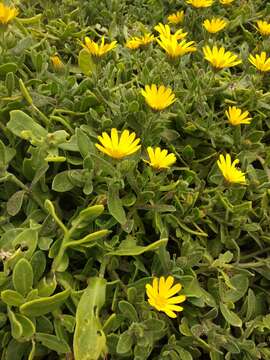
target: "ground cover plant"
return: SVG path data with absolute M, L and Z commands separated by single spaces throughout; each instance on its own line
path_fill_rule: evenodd
M 270 172 L 269 168 L 270 112 L 270 3 L 262 0 L 108 0 L 19 1 L 0 3 L 0 286 L 0 337 L 1 359 L 13 360 L 32 359 L 67 359 L 83 360 L 116 359 L 190 360 L 194 359 L 229 360 L 270 359 L 270 224 Z

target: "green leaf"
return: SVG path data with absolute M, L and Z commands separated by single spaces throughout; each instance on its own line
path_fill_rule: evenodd
M 36 333 L 35 338 L 37 341 L 42 343 L 42 345 L 58 353 L 66 353 L 70 352 L 70 348 L 66 341 L 62 339 L 58 339 L 56 336 L 47 334 L 45 333 Z
M 248 290 L 247 301 L 247 307 L 245 320 L 248 321 L 254 316 L 256 309 L 256 297 L 254 291 L 251 289 Z
M 76 218 L 72 221 L 72 225 L 76 223 L 75 222 L 81 225 L 81 223 L 86 222 L 84 223 L 89 224 L 89 222 L 93 222 L 96 218 L 102 214 L 104 210 L 104 206 L 102 205 L 93 205 L 95 206 L 90 206 L 85 209 L 82 210 Z
M 10 120 L 7 124 L 7 128 L 14 134 L 19 137 L 23 138 L 21 134 L 22 131 L 27 131 L 31 132 L 32 135 L 37 138 L 43 138 L 47 136 L 48 132 L 40 125 L 29 116 L 22 111 L 20 110 L 12 110 L 10 113 Z
M 46 257 L 43 251 L 39 250 L 37 251 L 36 251 L 32 257 L 30 262 L 33 270 L 34 277 L 33 281 L 35 285 L 36 283 L 41 277 L 46 268 Z
M 132 322 L 138 322 L 138 316 L 136 310 L 133 305 L 128 302 L 124 300 L 123 300 L 118 303 L 118 305 L 119 309 L 124 316 Z
M 14 73 L 15 72 L 16 72 L 18 68 L 17 65 L 18 64 L 12 63 L 6 63 L 2 65 L 0 65 L 0 75 L 4 75 L 10 72 Z
M 89 149 L 93 146 L 91 140 L 90 142 L 90 138 L 79 128 L 76 128 L 76 137 L 78 146 L 81 154 L 83 158 L 87 158 L 85 157 L 89 156 Z
M 52 188 L 54 191 L 61 192 L 65 192 L 70 190 L 74 188 L 74 186 L 75 186 L 73 182 L 71 182 L 69 175 L 69 170 L 58 173 L 54 178 L 52 184 Z
M 30 301 L 20 306 L 20 312 L 25 315 L 28 316 L 38 316 L 46 314 L 55 310 L 61 306 L 69 296 L 70 294 L 70 289 L 68 289 L 55 295 L 50 297 L 47 297 Z
M 166 239 L 161 239 L 147 246 L 142 246 L 136 245 L 136 242 L 131 242 L 127 240 L 123 241 L 120 247 L 116 250 L 108 253 L 107 255 L 126 256 L 137 256 L 149 251 L 153 251 L 157 249 L 162 245 L 166 245 L 168 240 Z
M 24 257 L 17 262 L 17 263 L 14 268 L 12 278 L 13 283 L 15 290 L 22 294 L 24 296 L 26 296 L 28 292 L 32 289 L 33 283 L 33 271 L 31 265 L 28 260 L 27 261 Z
M 8 308 L 8 316 L 10 321 L 11 327 L 11 333 L 13 338 L 16 339 L 20 338 L 22 336 L 23 332 L 23 328 L 21 324 L 17 319 L 14 313 Z
M 16 317 L 18 321 L 21 325 L 23 329 L 22 336 L 23 338 L 27 338 L 29 339 L 34 335 L 35 331 L 35 326 L 32 321 L 25 316 L 20 314 L 15 314 Z
M 126 215 L 121 201 L 119 197 L 119 189 L 118 185 L 115 183 L 111 185 L 110 184 L 108 191 L 108 208 L 111 215 L 122 225 L 126 223 L 127 219 L 126 220 Z
M 37 287 L 39 296 L 43 297 L 47 297 L 53 294 L 55 290 L 57 285 L 56 277 L 53 273 L 53 275 L 46 276 L 42 278 L 39 282 Z
M 24 297 L 18 292 L 13 290 L 5 290 L 1 292 L 1 300 L 5 303 L 10 306 L 18 306 L 22 305 L 25 301 Z
M 28 343 L 26 342 L 22 342 L 24 343 L 19 342 L 12 338 L 7 347 L 7 348 L 4 359 L 7 360 L 20 360 L 25 359 L 25 356 L 27 356 L 28 348 Z
M 23 231 L 18 234 L 12 242 L 13 247 L 16 248 L 21 247 L 21 249 L 24 249 L 24 257 L 28 259 L 30 259 L 34 252 L 36 248 L 38 239 L 38 233 L 37 229 L 24 229 Z
M 128 353 L 131 349 L 133 344 L 133 337 L 128 330 L 121 334 L 118 341 L 116 350 L 118 354 L 124 354 Z
M 65 327 L 68 332 L 73 334 L 74 333 L 75 323 L 76 325 L 76 320 L 74 316 L 70 315 L 68 315 L 64 314 L 60 317 L 62 325 Z
M 225 303 L 231 302 L 234 303 L 241 299 L 245 294 L 247 290 L 249 285 L 249 281 L 247 275 L 245 274 L 238 274 L 230 278 L 230 282 L 234 288 L 235 289 L 229 289 L 225 292 L 221 292 L 222 300 Z
M 103 331 L 98 315 L 98 313 L 105 302 L 106 288 L 106 280 L 102 278 L 94 277 L 89 279 L 89 285 L 85 290 L 79 302 L 76 313 L 76 325 L 74 337 L 74 350 L 75 360 L 99 360 L 101 356 L 105 355 L 107 351 L 106 342 L 106 337 Z
M 220 309 L 222 314 L 225 319 L 230 325 L 238 327 L 242 327 L 242 321 L 235 313 L 228 309 L 228 307 L 226 304 L 220 303 Z
M 3 142 L 0 139 L 0 172 L 4 167 L 5 169 L 6 163 L 6 148 Z
M 105 230 L 100 230 L 88 235 L 81 239 L 68 242 L 65 245 L 65 247 L 71 247 L 75 248 L 78 246 L 87 246 L 92 243 L 92 242 L 100 239 L 108 235 L 110 232 L 109 230 L 103 229 Z
M 90 76 L 93 71 L 95 71 L 96 67 L 91 55 L 86 49 L 82 49 L 79 54 L 78 60 L 78 64 L 80 69 L 86 76 Z
M 16 192 L 9 198 L 9 199 L 7 203 L 7 211 L 9 215 L 14 216 L 19 212 L 22 206 L 25 193 L 25 190 L 20 190 Z

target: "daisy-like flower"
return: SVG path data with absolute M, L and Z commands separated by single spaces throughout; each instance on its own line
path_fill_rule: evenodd
M 226 158 L 221 154 L 218 161 L 217 160 L 217 164 L 223 175 L 226 181 L 230 183 L 237 183 L 244 184 L 246 183 L 245 174 L 235 166 L 239 163 L 239 159 L 235 159 L 232 163 L 230 154 L 226 154 Z
M 270 35 L 270 23 L 269 23 L 266 21 L 258 20 L 257 23 L 257 27 L 256 27 L 258 31 L 259 31 L 261 35 L 268 36 Z
M 172 37 L 174 37 L 178 40 L 182 39 L 186 37 L 188 33 L 184 33 L 182 29 L 177 30 L 174 34 L 171 34 L 171 29 L 169 25 L 160 23 L 157 25 L 156 25 L 154 29 L 159 33 L 160 37 L 164 37 L 169 39 Z
M 236 126 L 242 124 L 250 124 L 252 118 L 248 116 L 250 116 L 249 112 L 247 111 L 242 112 L 242 110 L 241 109 L 236 107 L 237 106 L 230 106 L 228 110 L 225 111 L 225 113 L 231 125 Z
M 178 11 L 178 12 L 171 14 L 167 17 L 168 22 L 172 24 L 177 24 L 183 21 L 184 15 L 184 11 Z
M 134 37 L 130 38 L 125 44 L 125 48 L 126 47 L 130 49 L 138 49 L 141 45 L 141 41 L 139 37 Z
M 180 295 L 174 296 L 182 289 L 182 285 L 178 283 L 173 286 L 174 280 L 174 276 L 168 276 L 166 280 L 163 276 L 159 278 L 154 278 L 152 284 L 146 284 L 146 291 L 148 298 L 148 303 L 157 310 L 166 313 L 166 315 L 172 318 L 176 318 L 177 314 L 175 312 L 183 311 L 183 307 L 175 304 L 183 303 L 186 299 L 186 295 Z
M 63 68 L 64 66 L 63 62 L 62 61 L 58 55 L 54 55 L 50 57 L 52 64 L 55 70 L 59 70 Z
M 203 26 L 208 32 L 212 33 L 216 33 L 222 30 L 226 27 L 228 23 L 226 20 L 219 18 L 212 18 L 211 20 L 207 19 L 203 22 Z
M 157 39 L 158 44 L 164 49 L 168 56 L 174 58 L 185 55 L 185 54 L 196 51 L 196 46 L 194 46 L 195 42 L 191 41 L 187 42 L 186 40 L 182 40 L 179 44 L 177 38 L 173 35 L 172 34 L 170 38 L 164 36 L 160 36 L 160 39 Z
M 175 95 L 170 88 L 167 88 L 163 85 L 162 85 L 158 87 L 154 84 L 150 85 L 146 85 L 145 87 L 146 88 L 141 90 L 141 93 L 144 97 L 146 102 L 152 109 L 157 110 L 162 110 L 166 108 L 176 101 L 175 96 Z
M 81 43 L 82 46 L 92 55 L 97 57 L 101 57 L 107 53 L 112 50 L 116 47 L 117 41 L 113 41 L 112 43 L 106 44 L 105 43 L 105 39 L 103 35 L 101 39 L 101 44 L 99 44 L 96 42 L 95 42 L 88 37 L 85 37 L 85 44 Z
M 125 45 L 127 48 L 132 49 L 136 49 L 140 47 L 140 46 L 144 46 L 149 44 L 155 40 L 155 36 L 150 33 L 147 33 L 140 37 L 133 37 L 128 40 Z
M 234 0 L 219 0 L 221 4 L 226 5 L 230 5 Z
M 229 51 L 225 51 L 224 47 L 218 48 L 217 46 L 213 46 L 212 50 L 209 46 L 205 46 L 204 48 L 203 46 L 203 51 L 205 59 L 211 63 L 214 68 L 219 69 L 235 66 L 243 62 L 238 58 L 238 56 L 234 54 Z
M 141 45 L 147 45 L 154 41 L 155 39 L 154 35 L 150 33 L 148 33 L 144 34 L 144 35 L 140 37 Z
M 266 52 L 262 51 L 261 54 L 256 54 L 255 57 L 253 55 L 249 55 L 249 59 L 250 63 L 256 67 L 256 68 L 262 72 L 266 72 L 270 71 L 270 60 L 269 56 L 267 59 L 266 54 Z
M 176 162 L 176 156 L 172 153 L 168 154 L 168 150 L 164 149 L 165 150 L 161 150 L 160 147 L 153 148 L 151 147 L 147 147 L 148 156 L 150 161 L 146 161 L 149 165 L 156 169 L 160 170 L 161 169 L 166 169 L 168 168 Z
M 118 132 L 116 128 L 111 128 L 111 137 L 105 132 L 102 133 L 102 136 L 98 136 L 98 139 L 102 146 L 99 144 L 95 144 L 98 149 L 102 152 L 113 158 L 117 159 L 121 159 L 138 151 L 141 146 L 139 144 L 140 140 L 138 137 L 135 141 L 136 135 L 134 132 L 130 134 L 128 130 L 124 130 L 119 138 Z
M 5 4 L 1 3 L 0 4 L 0 24 L 6 25 L 7 24 L 14 18 L 17 16 L 19 12 L 17 8 L 6 6 Z
M 198 8 L 204 8 L 209 7 L 213 4 L 214 0 L 186 0 L 187 5 L 188 4 L 191 4 L 193 7 Z

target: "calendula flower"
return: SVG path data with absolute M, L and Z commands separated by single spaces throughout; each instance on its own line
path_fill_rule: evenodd
M 162 36 L 160 36 L 160 39 L 157 39 L 158 44 L 164 49 L 168 56 L 174 58 L 185 55 L 185 54 L 196 51 L 196 47 L 194 46 L 195 42 L 191 41 L 187 42 L 186 40 L 183 40 L 179 43 L 176 37 L 172 35 L 170 38 Z
M 202 48 L 205 56 L 205 59 L 211 63 L 214 68 L 219 69 L 235 66 L 243 62 L 238 58 L 238 56 L 234 54 L 229 51 L 225 51 L 224 47 L 218 48 L 217 46 L 213 46 L 212 50 L 209 46 L 206 46 Z
M 5 4 L 1 3 L 0 4 L 0 24 L 6 25 L 7 24 L 14 18 L 17 16 L 19 12 L 17 8 L 6 6 Z
M 221 4 L 226 5 L 230 5 L 234 0 L 219 0 Z
M 231 125 L 235 125 L 234 126 L 242 124 L 250 124 L 252 118 L 248 116 L 250 116 L 248 111 L 241 112 L 243 111 L 241 109 L 236 107 L 237 106 L 230 106 L 228 110 L 225 111 L 225 113 Z
M 157 310 L 166 313 L 166 315 L 172 318 L 176 318 L 177 316 L 175 312 L 183 311 L 183 307 L 175 304 L 183 303 L 186 299 L 186 295 L 180 295 L 174 296 L 181 290 L 182 286 L 179 282 L 173 286 L 174 280 L 174 276 L 168 276 L 166 280 L 163 276 L 159 278 L 154 278 L 152 284 L 146 284 L 146 291 L 148 298 L 148 303 Z
M 249 61 L 259 70 L 263 72 L 267 72 L 270 71 L 270 60 L 269 56 L 267 59 L 266 54 L 266 52 L 262 51 L 261 54 L 256 54 L 255 57 L 253 55 L 249 55 Z
M 141 146 L 139 144 L 140 140 L 139 138 L 135 139 L 136 135 L 134 132 L 130 134 L 128 130 L 124 130 L 119 138 L 118 132 L 116 128 L 111 128 L 111 137 L 105 132 L 102 133 L 102 136 L 98 136 L 98 139 L 102 146 L 99 144 L 95 144 L 98 149 L 102 152 L 113 158 L 117 159 L 121 159 L 138 151 Z
M 261 33 L 259 34 L 264 35 L 266 36 L 270 35 L 270 23 L 269 23 L 266 21 L 258 20 L 257 23 L 257 30 Z
M 193 7 L 198 8 L 204 8 L 209 7 L 213 4 L 214 0 L 186 0 L 187 5 L 188 4 L 191 4 Z
M 101 44 L 99 44 L 95 42 L 88 37 L 85 37 L 85 44 L 81 43 L 82 46 L 92 55 L 98 57 L 100 57 L 104 55 L 116 47 L 117 41 L 113 41 L 112 43 L 106 44 L 105 43 L 105 39 L 103 35 L 101 39 Z
M 160 23 L 159 24 L 154 27 L 154 28 L 160 35 L 160 37 L 171 39 L 171 37 L 175 37 L 177 41 L 186 37 L 188 33 L 184 33 L 182 29 L 177 30 L 174 34 L 171 34 L 171 29 L 169 25 Z
M 54 55 L 50 57 L 53 67 L 57 70 L 59 70 L 63 68 L 64 66 L 64 65 L 59 56 L 58 55 Z
M 227 25 L 227 21 L 223 19 L 219 18 L 212 18 L 211 20 L 207 19 L 203 22 L 203 26 L 208 32 L 212 33 L 216 33 L 220 31 L 226 27 Z
M 230 154 L 226 154 L 226 158 L 221 154 L 217 163 L 218 166 L 227 182 L 232 183 L 237 183 L 244 184 L 246 183 L 245 174 L 240 170 L 235 166 L 239 163 L 239 159 L 235 159 L 232 163 Z
M 146 85 L 145 87 L 146 88 L 141 90 L 141 93 L 144 97 L 146 102 L 152 109 L 157 110 L 162 110 L 166 108 L 176 101 L 175 96 L 175 95 L 170 88 L 167 88 L 163 85 L 162 85 L 158 87 L 154 84 L 150 85 Z
M 178 12 L 171 14 L 167 17 L 168 22 L 172 24 L 177 24 L 183 21 L 184 15 L 184 11 L 178 11 Z
M 172 153 L 168 154 L 168 150 L 164 149 L 165 150 L 161 150 L 160 147 L 153 148 L 151 147 L 147 147 L 148 156 L 150 161 L 146 161 L 148 164 L 154 168 L 159 170 L 168 168 L 176 162 L 176 156 Z

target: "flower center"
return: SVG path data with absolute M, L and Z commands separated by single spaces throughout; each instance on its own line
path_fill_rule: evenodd
M 167 304 L 167 299 L 165 297 L 158 295 L 157 295 L 155 299 L 156 305 L 160 308 L 164 308 Z

